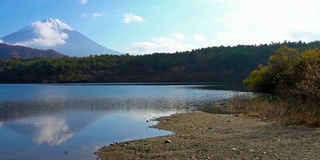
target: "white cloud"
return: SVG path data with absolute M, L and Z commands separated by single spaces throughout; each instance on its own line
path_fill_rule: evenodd
M 80 17 L 83 18 L 91 17 L 90 16 L 90 14 L 88 13 L 81 13 Z M 91 15 L 93 15 L 92 13 Z
M 87 0 L 80 0 L 78 1 L 82 4 L 85 4 L 89 1 Z
M 173 33 L 172 36 L 177 39 L 183 41 L 181 40 L 185 40 L 185 38 L 184 34 L 180 33 Z
M 172 37 L 153 37 L 151 41 L 149 42 L 138 42 L 132 43 L 128 51 L 128 53 L 133 54 L 151 54 L 156 52 L 160 52 L 171 53 L 178 51 L 185 51 L 190 50 L 196 48 L 195 46 L 191 45 L 184 44 L 180 42 L 182 34 L 173 34 Z
M 219 25 L 223 28 L 223 31 L 219 33 L 214 43 L 226 45 L 247 44 L 255 44 L 275 42 L 280 42 L 285 40 L 292 41 L 296 41 L 300 40 L 305 41 L 313 41 L 320 38 L 320 21 L 314 20 L 320 18 L 320 1 L 314 0 L 307 0 L 303 1 L 295 0 L 285 0 L 281 1 L 275 0 L 264 1 L 248 0 L 244 0 L 240 2 L 222 1 L 228 10 L 229 12 L 225 13 L 218 21 Z
M 84 18 L 88 17 L 88 13 L 83 13 L 79 16 L 82 18 Z
M 60 45 L 64 44 L 66 39 L 68 38 L 68 34 L 61 31 L 57 27 L 57 26 L 52 23 L 48 22 L 43 22 L 37 21 L 31 24 L 35 28 L 34 32 L 37 36 L 37 38 L 34 38 L 30 40 L 21 42 L 15 43 L 15 45 L 30 46 L 53 46 Z
M 5 42 L 1 39 L 0 38 L 0 43 L 4 43 Z
M 17 123 L 26 124 L 30 124 L 34 126 L 33 130 L 35 131 L 35 136 L 34 134 L 33 140 L 38 144 L 47 144 L 53 146 L 57 146 L 63 143 L 72 137 L 73 137 L 74 133 L 72 133 L 69 129 L 67 122 L 64 118 L 61 118 L 53 116 L 45 116 L 41 117 L 27 118 L 17 120 Z
M 197 42 L 202 42 L 206 40 L 205 36 L 201 34 L 195 34 L 193 37 L 193 39 Z
M 212 0 L 213 2 L 224 3 L 228 0 Z
M 43 119 L 41 120 L 43 121 L 35 122 L 34 123 L 35 127 L 36 125 L 37 130 L 36 137 L 33 139 L 39 144 L 41 144 L 46 143 L 50 145 L 55 146 L 59 145 L 64 142 L 70 138 L 75 134 L 71 133 L 67 133 L 69 132 L 69 127 L 65 120 L 66 119 L 59 119 L 55 117 L 47 117 Z
M 79 16 L 82 18 L 93 18 L 102 17 L 105 15 L 103 13 L 95 12 L 91 13 L 83 13 Z
M 133 22 L 145 22 L 145 21 L 142 17 L 135 15 L 131 13 L 127 13 L 124 15 L 123 22 L 126 24 Z
M 94 12 L 93 14 L 92 12 L 92 17 L 95 17 L 93 18 L 98 17 L 102 17 L 104 15 L 101 13 Z

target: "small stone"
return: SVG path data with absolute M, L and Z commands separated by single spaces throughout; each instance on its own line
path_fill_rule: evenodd
M 168 138 L 164 143 L 166 144 L 167 143 L 172 143 Z
M 230 120 L 225 121 L 230 123 L 232 121 Z
M 232 148 L 233 152 L 234 151 L 238 150 L 236 148 Z

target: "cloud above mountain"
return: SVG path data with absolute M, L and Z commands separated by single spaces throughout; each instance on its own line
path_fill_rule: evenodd
M 84 5 L 85 4 L 89 1 L 87 0 L 79 0 L 80 3 Z
M 145 21 L 142 17 L 135 15 L 131 13 L 125 13 L 124 15 L 123 22 L 126 24 L 134 22 L 145 22 Z
M 205 36 L 201 34 L 195 34 L 193 37 L 193 39 L 197 42 L 202 42 L 206 40 Z
M 90 13 L 86 12 L 84 13 L 83 13 L 79 16 L 82 18 L 95 18 L 102 17 L 105 15 L 103 13 L 97 12 L 92 12 Z
M 94 12 L 92 13 L 92 17 L 95 17 L 93 18 L 98 17 L 102 17 L 104 15 L 102 13 Z
M 185 38 L 184 34 L 180 33 L 173 33 L 172 36 L 177 39 L 180 40 L 185 40 Z
M 171 36 L 167 37 L 152 37 L 151 41 L 147 42 L 137 42 L 131 43 L 130 47 L 128 51 L 131 54 L 147 54 L 159 52 L 165 52 L 170 53 L 178 51 L 184 51 L 193 49 L 195 46 L 188 44 L 187 44 L 184 42 L 186 38 L 185 37 L 182 33 L 173 33 Z
M 15 43 L 15 45 L 30 46 L 44 46 L 48 47 L 53 46 L 64 44 L 65 44 L 65 40 L 68 38 L 68 34 L 64 32 L 63 32 L 59 29 L 57 27 L 54 23 L 37 21 L 33 23 L 32 22 L 32 27 L 34 27 L 34 32 L 37 36 L 37 38 L 34 38 L 30 40 L 26 41 L 19 42 Z

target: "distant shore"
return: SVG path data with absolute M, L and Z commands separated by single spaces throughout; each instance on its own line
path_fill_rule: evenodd
M 303 126 L 285 126 L 261 121 L 263 120 L 239 116 L 210 114 L 201 112 L 191 112 L 193 113 L 176 114 L 171 116 L 158 118 L 159 123 L 151 127 L 172 131 L 176 134 L 145 139 L 136 140 L 114 144 L 115 145 L 100 148 L 95 154 L 102 159 L 194 159 L 318 159 L 320 156 L 320 128 L 314 128 Z

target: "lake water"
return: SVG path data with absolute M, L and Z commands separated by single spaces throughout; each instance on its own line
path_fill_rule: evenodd
M 223 101 L 232 97 L 236 92 L 218 89 L 222 85 L 214 84 L 189 85 L 143 84 L 0 84 L 0 159 L 16 160 L 29 159 L 37 160 L 38 159 L 97 159 L 93 154 L 98 148 L 111 143 L 170 134 L 171 132 L 150 128 L 149 126 L 157 123 L 149 120 L 157 117 L 169 115 L 176 113 L 182 113 L 211 107 L 214 103 Z

